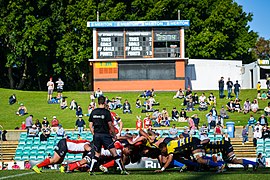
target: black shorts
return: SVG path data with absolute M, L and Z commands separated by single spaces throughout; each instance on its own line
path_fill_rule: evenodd
M 199 139 L 195 138 L 193 138 L 193 140 L 190 144 L 191 147 L 193 151 L 199 149 L 204 149 L 204 146 L 201 144 Z
M 67 139 L 61 139 L 56 146 L 54 150 L 60 157 L 65 157 L 65 156 L 68 151 L 66 140 Z
M 62 93 L 63 91 L 63 89 L 57 89 L 58 94 L 59 93 Z
M 96 151 L 100 153 L 101 151 L 102 145 L 103 145 L 105 149 L 110 149 L 114 148 L 114 143 L 110 134 L 96 133 L 95 132 L 93 139 L 94 144 L 95 148 Z
M 224 146 L 222 155 L 225 156 L 224 159 L 224 160 L 227 159 L 225 160 L 230 161 L 233 160 L 231 159 L 235 157 L 235 154 L 234 157 L 228 157 L 228 154 L 234 151 L 233 147 L 230 142 L 226 141 L 225 141 L 223 146 Z
M 85 158 L 83 157 L 88 156 L 90 158 L 94 158 L 95 154 L 95 147 L 93 142 L 90 142 L 90 144 L 91 150 L 89 152 L 87 151 L 84 152 L 82 157 Z

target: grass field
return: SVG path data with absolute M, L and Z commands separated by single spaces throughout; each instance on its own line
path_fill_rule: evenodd
M 0 89 L 0 124 L 6 129 L 13 129 L 20 126 L 27 116 L 28 115 L 20 117 L 15 115 L 20 103 L 24 103 L 28 110 L 28 113 L 34 115 L 34 120 L 39 119 L 41 122 L 44 116 L 46 116 L 50 123 L 54 114 L 65 129 L 73 129 L 76 121 L 75 111 L 69 110 L 70 109 L 61 110 L 59 104 L 48 104 L 46 99 L 47 97 L 47 92 L 43 91 L 24 91 L 5 89 Z M 145 115 L 141 113 L 141 109 L 137 109 L 135 106 L 135 102 L 138 96 L 142 92 L 105 92 L 104 94 L 110 98 L 118 96 L 122 97 L 122 103 L 126 99 L 128 99 L 132 107 L 133 114 L 123 114 L 120 109 L 116 110 L 124 122 L 124 128 L 135 128 L 136 116 L 141 115 L 143 119 Z M 184 100 L 175 99 L 171 98 L 175 95 L 175 92 L 156 92 L 155 100 L 160 102 L 160 106 L 154 106 L 161 111 L 165 106 L 171 116 L 172 107 L 177 107 L 178 111 L 182 108 L 181 104 Z M 64 92 L 64 96 L 67 96 L 68 105 L 73 98 L 80 104 L 83 109 L 83 113 L 86 114 L 88 105 L 90 101 L 90 92 Z M 234 121 L 237 126 L 246 124 L 249 114 L 244 115 L 243 113 L 235 113 L 231 114 L 229 113 L 230 119 L 225 121 Z M 243 107 L 244 100 L 248 97 L 251 101 L 256 97 L 257 93 L 255 89 L 251 90 L 241 90 L 240 94 L 241 104 Z M 205 115 L 208 111 L 201 112 L 197 110 L 192 112 L 187 112 L 188 116 L 197 113 L 201 120 L 200 124 L 206 121 Z M 13 105 L 8 105 L 8 97 L 14 93 L 15 93 L 19 102 Z M 221 99 L 217 98 L 217 110 L 219 111 L 222 105 L 226 105 L 229 99 Z M 204 92 L 208 98 L 210 92 L 213 92 L 216 97 L 218 96 L 218 91 L 194 91 L 200 96 L 202 92 Z M 262 109 L 267 105 L 268 101 L 259 100 L 259 107 Z M 179 127 L 187 126 L 187 123 L 180 123 L 175 123 Z M 256 120 L 263 112 L 262 110 L 258 113 L 254 114 Z M 84 117 L 84 120 L 88 121 L 88 117 Z M 142 102 L 146 99 L 141 99 Z
M 236 180 L 234 179 L 243 180 L 251 180 L 262 179 L 266 180 L 269 179 L 269 169 L 259 169 L 255 172 L 252 172 L 252 170 L 245 171 L 242 169 L 232 169 L 232 170 L 225 172 L 221 174 L 217 174 L 213 171 L 209 172 L 187 172 L 181 173 L 174 171 L 165 172 L 157 174 L 152 171 L 147 170 L 145 171 L 130 171 L 131 174 L 127 176 L 123 175 L 113 174 L 107 174 L 97 173 L 96 176 L 90 176 L 86 173 L 77 172 L 73 173 L 63 174 L 58 171 L 46 171 L 41 174 L 36 174 L 31 171 L 16 170 L 12 171 L 0 171 L 0 180 L 5 179 L 15 179 L 26 180 L 30 179 L 33 180 L 54 179 L 61 180 L 74 179 L 78 179 L 82 180 L 86 179 L 115 180 L 129 179 L 136 180 L 147 179 L 162 180 L 166 179 L 173 180 L 183 179 L 194 180 L 205 180 L 203 179 L 212 180 Z

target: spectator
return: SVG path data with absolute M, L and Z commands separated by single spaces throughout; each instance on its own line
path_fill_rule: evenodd
M 268 123 L 267 119 L 263 113 L 260 118 L 257 120 L 259 121 L 261 126 L 268 125 Z
M 176 136 L 178 132 L 178 129 L 177 129 L 175 124 L 173 124 L 173 125 L 170 129 L 169 131 L 170 135 Z
M 58 92 L 57 97 L 57 98 L 61 98 L 62 96 L 63 89 L 64 83 L 61 79 L 59 76 L 58 81 L 56 81 L 57 87 L 57 94 Z
M 26 170 L 30 170 L 31 169 L 31 165 L 28 160 L 26 160 L 24 166 L 24 167 Z
M 267 104 L 269 105 L 264 108 L 264 112 L 266 116 L 270 116 L 270 102 Z
M 186 93 L 185 91 L 185 96 L 187 96 L 192 95 L 192 91 L 191 91 L 190 87 L 188 87 Z
M 14 165 L 12 167 L 13 170 L 19 170 L 20 168 L 19 164 L 18 166 L 16 162 L 14 162 Z
M 16 115 L 21 116 L 25 115 L 26 113 L 27 115 L 27 108 L 23 105 L 25 104 L 21 103 L 19 108 L 18 109 L 16 113 Z
M 47 140 L 50 136 L 50 129 L 48 127 L 44 127 L 44 129 L 43 127 L 41 131 L 43 132 L 40 134 L 40 141 L 47 141 Z
M 198 110 L 200 111 L 204 111 L 208 110 L 207 102 L 200 101 L 202 102 L 199 103 L 199 107 Z
M 93 92 L 91 92 L 90 96 L 90 100 L 91 102 L 95 102 L 95 93 Z
M 251 110 L 253 113 L 257 113 L 257 112 L 259 109 L 258 103 L 256 99 L 254 99 L 250 106 Z
M 150 126 L 152 126 L 152 122 L 151 121 L 150 116 L 148 113 L 147 115 L 144 119 L 144 129 L 149 129 Z
M 203 131 L 202 133 L 201 131 L 200 138 L 201 142 L 202 141 L 210 138 L 208 137 L 207 132 L 208 131 Z
M 259 121 L 257 121 L 255 126 L 254 129 L 257 130 L 255 129 L 259 128 L 259 132 L 263 132 L 262 131 L 263 126 L 261 126 Z
M 242 109 L 240 103 L 238 99 L 236 99 L 235 102 L 235 111 L 239 112 L 238 113 L 242 112 Z
M 136 108 L 141 108 L 142 105 L 140 99 L 137 99 L 136 102 Z
M 246 98 L 246 102 L 245 100 L 243 107 L 244 105 L 243 110 L 244 115 L 245 114 L 249 113 L 251 109 L 251 105 L 248 98 L 247 100 Z
M 132 113 L 130 104 L 126 98 L 124 105 L 123 103 L 123 112 L 124 114 L 127 113 L 131 114 Z
M 57 136 L 64 137 L 65 135 L 65 131 L 61 124 L 59 124 L 58 127 L 57 132 Z
M 42 128 L 47 127 L 49 128 L 50 126 L 49 121 L 48 123 L 47 117 L 44 117 L 43 120 L 42 124 Z
M 70 110 L 76 110 L 77 108 L 77 103 L 73 98 L 72 101 L 70 103 L 70 108 L 69 106 Z
M 194 97 L 193 95 L 192 98 L 194 105 L 197 104 L 199 104 L 199 98 L 197 94 L 198 93 L 194 93 Z
M 230 79 L 229 77 L 227 82 L 226 82 L 228 94 L 228 99 L 232 98 L 231 97 L 232 90 L 233 84 L 233 83 Z
M 250 126 L 252 127 L 252 131 L 254 131 L 254 129 L 256 121 L 252 114 L 251 114 L 248 120 L 247 127 L 247 132 Z
M 150 101 L 148 100 L 146 100 L 145 107 L 145 111 L 148 112 L 153 112 L 154 110 Z
M 185 138 L 186 138 L 190 137 L 189 132 L 189 128 L 185 126 L 184 129 L 183 133 L 181 135 Z
M 37 125 L 32 125 L 32 128 L 30 128 L 28 133 L 28 137 L 37 137 L 39 132 L 36 126 Z
M 116 97 L 115 103 L 116 105 L 116 110 L 117 108 L 122 109 L 121 97 Z
M 9 105 L 14 105 L 12 104 L 16 103 L 17 99 L 16 100 L 16 95 L 14 94 L 10 96 L 9 99 Z
M 230 138 L 228 134 L 229 133 L 225 133 L 223 137 L 223 140 L 228 141 L 230 142 Z
M 221 118 L 226 119 L 230 118 L 229 117 L 226 110 L 225 109 L 223 105 L 222 106 L 222 107 L 220 111 L 220 114 Z
M 163 108 L 162 112 L 161 113 L 163 122 L 164 120 L 165 122 L 168 118 L 169 120 L 169 115 L 167 110 L 165 109 L 167 108 Z
M 215 107 L 213 106 L 211 110 L 208 112 L 211 112 L 213 117 L 217 118 L 218 114 Z
M 260 131 L 258 127 L 254 132 L 253 135 L 253 144 L 255 148 L 257 145 L 257 139 L 260 139 L 262 137 L 262 133 Z
M 267 98 L 270 99 L 270 89 L 268 88 L 267 94 Z
M 220 124 L 217 124 L 215 128 L 214 129 L 214 134 L 217 135 L 221 135 L 222 133 L 222 128 Z
M 216 106 L 216 97 L 212 94 L 214 93 L 210 93 L 210 94 L 207 100 L 210 106 Z
M 20 129 L 23 130 L 27 129 L 26 128 L 26 125 L 24 121 L 23 121 Z
M 221 78 L 218 83 L 219 87 L 219 96 L 220 98 L 224 98 L 224 77 L 221 77 Z
M 207 115 L 206 113 L 206 116 L 208 124 L 208 128 L 210 129 L 214 129 L 216 125 L 216 119 L 213 115 L 212 117 L 212 113 L 210 111 Z
M 54 81 L 53 83 L 52 78 L 51 76 L 48 82 L 47 81 L 48 93 L 48 101 L 51 101 L 52 100 L 52 96 L 54 88 Z
M 184 106 L 186 106 L 188 102 L 190 102 L 191 99 L 192 101 L 192 94 L 187 95 L 189 96 L 185 96 L 183 103 Z
M 110 110 L 115 110 L 117 108 L 115 98 L 111 98 L 113 99 L 108 103 L 110 108 Z
M 76 117 L 80 116 L 78 115 L 83 115 L 83 111 L 80 105 L 79 104 L 76 110 Z
M 2 141 L 7 141 L 6 137 L 7 131 L 5 130 L 3 130 L 2 135 L 0 132 L 2 139 Z
M 199 103 L 204 102 L 206 102 L 206 97 L 204 93 L 202 93 L 202 94 L 199 98 Z
M 224 123 L 223 119 L 219 114 L 216 119 L 216 124 L 218 124 L 223 128 L 224 127 Z
M 236 96 L 236 99 L 239 99 L 240 89 L 241 87 L 239 83 L 238 85 L 238 80 L 236 80 L 236 83 L 234 85 L 234 92 Z
M 172 111 L 172 120 L 174 121 L 178 121 L 180 116 L 179 112 L 177 110 L 175 106 Z
M 153 96 L 150 96 L 149 100 L 150 102 L 153 106 L 158 105 L 159 105 L 159 102 L 156 102 L 156 101 Z
M 243 125 L 242 134 L 242 145 L 246 144 L 244 143 L 248 141 L 248 132 L 245 125 L 244 127 Z
M 180 118 L 179 121 L 181 122 L 185 122 L 187 117 L 186 112 L 182 107 L 180 114 Z
M 157 119 L 160 119 L 161 122 L 162 118 L 162 115 L 157 108 L 152 115 L 151 119 L 154 121 L 157 121 Z
M 266 162 L 265 158 L 262 153 L 260 153 L 257 155 L 256 162 L 257 162 L 259 167 L 266 167 Z
M 267 96 L 266 92 L 264 90 L 261 96 L 261 100 L 267 100 L 268 97 Z
M 78 129 L 78 132 L 81 133 L 85 130 L 83 129 L 86 128 L 86 124 L 84 120 L 82 119 L 82 115 L 79 115 L 79 117 L 76 121 L 75 126 L 75 130 Z
M 33 124 L 33 115 L 29 115 L 29 117 L 27 117 L 25 121 L 27 131 L 27 133 L 32 126 Z
M 173 99 L 177 98 L 181 99 L 184 98 L 184 93 L 181 88 L 176 92 L 176 94 L 173 98 Z
M 199 119 L 197 114 L 195 114 L 190 117 L 193 119 L 193 120 L 196 128 L 199 129 L 199 127 L 200 117 Z
M 57 132 L 59 123 L 59 120 L 55 117 L 57 116 L 53 116 L 53 119 L 51 123 L 52 125 L 51 124 L 51 129 L 53 132 Z
M 100 89 L 99 87 L 95 92 L 95 98 L 97 98 L 104 95 L 103 94 L 103 93 Z
M 188 118 L 187 117 L 189 126 L 190 134 L 194 134 L 195 129 L 196 129 L 194 122 L 192 118 Z
M 35 125 L 36 125 L 38 130 L 41 131 L 42 125 L 39 121 L 39 119 L 36 119 Z
M 81 134 L 77 134 L 77 140 L 82 140 Z
M 262 133 L 262 138 L 265 139 L 270 138 L 270 132 L 267 126 L 265 126 L 264 128 L 263 126 Z
M 257 86 L 257 92 L 260 93 L 261 93 L 261 84 L 262 83 L 258 82 L 256 88 Z
M 169 127 L 170 126 L 170 122 L 168 118 L 166 119 L 165 120 L 164 126 Z
M 60 103 L 60 107 L 62 110 L 68 108 L 67 104 L 67 100 L 64 98 L 62 98 Z
M 137 116 L 136 125 L 136 130 L 141 130 L 143 126 L 143 123 L 141 119 L 141 116 Z
M 228 111 L 230 112 L 234 112 L 235 110 L 235 102 L 234 104 L 233 100 L 230 100 L 226 105 Z
M 199 129 L 201 135 L 203 133 L 208 133 L 208 129 L 206 125 L 207 124 L 203 124 L 200 130 Z
M 188 103 L 187 101 L 187 106 L 186 110 L 189 111 L 194 111 L 195 110 L 193 101 L 191 100 L 193 99 L 189 99 Z

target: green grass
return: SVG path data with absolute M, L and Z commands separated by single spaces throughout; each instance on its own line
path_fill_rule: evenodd
M 0 89 L 0 124 L 6 129 L 13 129 L 17 126 L 19 127 L 28 115 L 21 117 L 14 115 L 20 105 L 17 103 L 13 105 L 8 105 L 8 99 L 11 94 L 15 93 L 19 103 L 23 102 L 28 109 L 28 113 L 34 115 L 34 120 L 39 119 L 41 122 L 45 115 L 51 123 L 52 116 L 56 116 L 65 129 L 73 129 L 76 121 L 75 111 L 69 110 L 70 109 L 61 110 L 59 104 L 48 104 L 46 100 L 47 96 L 47 92 L 43 91 L 24 91 L 5 89 Z M 132 107 L 133 114 L 123 114 L 120 109 L 116 110 L 124 122 L 124 128 L 135 128 L 136 116 L 141 115 L 143 119 L 145 115 L 141 113 L 141 109 L 137 109 L 135 106 L 135 102 L 138 96 L 142 92 L 105 92 L 103 93 L 110 98 L 118 96 L 122 97 L 122 103 L 126 99 L 128 99 Z M 172 99 L 176 92 L 157 92 L 155 97 L 156 101 L 160 102 L 160 106 L 154 107 L 162 110 L 165 106 L 170 114 L 173 107 L 177 107 L 178 111 L 182 108 L 181 104 L 184 100 Z M 90 92 L 64 92 L 64 96 L 67 96 L 68 105 L 73 98 L 82 106 L 84 115 L 86 114 L 88 105 L 90 101 Z M 244 115 L 243 113 L 229 113 L 230 119 L 225 121 L 234 121 L 237 126 L 246 124 L 249 114 Z M 256 97 L 257 93 L 255 89 L 251 90 L 241 90 L 240 94 L 241 104 L 243 107 L 244 100 L 248 97 L 251 101 Z M 188 117 L 197 112 L 201 120 L 200 124 L 206 121 L 205 114 L 209 111 L 201 112 L 197 110 L 193 112 L 188 112 Z M 222 105 L 224 105 L 229 101 L 226 99 L 221 99 L 217 98 L 217 110 L 219 111 Z M 219 91 L 194 91 L 200 96 L 202 92 L 205 92 L 206 96 L 211 92 L 217 97 Z M 259 100 L 259 107 L 262 109 L 267 105 L 268 101 Z M 254 114 L 256 120 L 263 112 L 262 110 L 258 113 Z M 187 123 L 176 123 L 176 125 L 182 127 L 187 125 Z M 88 117 L 84 117 L 84 120 L 88 121 Z M 141 99 L 142 103 L 145 99 Z
M 174 171 L 165 172 L 157 174 L 152 171 L 147 170 L 143 171 L 130 171 L 131 173 L 130 175 L 126 176 L 115 174 L 103 174 L 99 173 L 95 176 L 89 176 L 88 173 L 82 172 L 83 173 L 78 172 L 65 174 L 62 174 L 58 171 L 47 171 L 41 174 L 30 174 L 17 177 L 9 178 L 7 179 L 15 179 L 26 180 L 30 178 L 32 180 L 55 179 L 59 180 L 72 179 L 82 179 L 80 180 L 89 179 L 97 179 L 101 180 L 106 179 L 115 180 L 130 179 L 134 180 L 148 179 L 161 180 L 168 179 L 173 180 L 182 179 L 197 180 L 195 179 L 220 180 L 224 180 L 243 179 L 247 180 L 252 179 L 250 180 L 259 179 L 268 179 L 269 175 L 269 169 L 259 169 L 255 172 L 250 171 L 244 171 L 241 169 L 234 169 L 227 172 L 221 174 L 217 174 L 213 171 L 207 172 L 187 172 L 181 173 Z M 18 170 L 14 171 L 0 171 L 0 178 L 9 176 L 32 172 L 30 171 L 21 171 Z

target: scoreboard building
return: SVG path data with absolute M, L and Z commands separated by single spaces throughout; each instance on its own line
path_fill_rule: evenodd
M 184 28 L 189 27 L 189 20 L 173 20 L 169 21 L 111 21 L 87 22 L 87 27 L 93 28 L 93 59 L 89 60 L 93 66 L 93 81 L 94 89 L 100 88 L 105 91 L 140 91 L 153 88 L 156 90 L 176 90 L 180 88 L 185 88 L 185 66 L 186 62 L 184 44 Z

